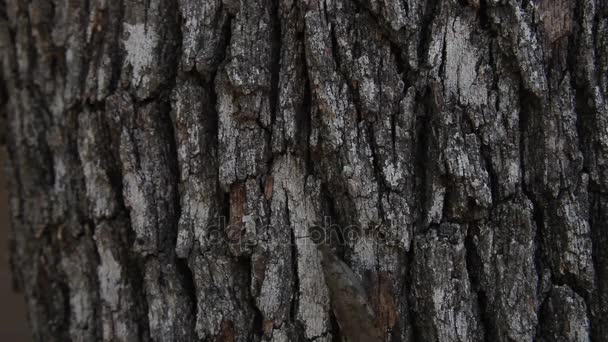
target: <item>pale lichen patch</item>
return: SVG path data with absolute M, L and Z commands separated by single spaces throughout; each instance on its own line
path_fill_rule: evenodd
M 149 28 L 144 23 L 139 23 L 132 25 L 125 22 L 124 27 L 126 34 L 126 39 L 122 40 L 126 52 L 125 63 L 131 66 L 132 75 L 131 79 L 135 85 L 145 84 L 149 79 L 147 74 L 151 65 L 155 62 L 154 52 L 159 42 L 159 38 L 156 32 Z

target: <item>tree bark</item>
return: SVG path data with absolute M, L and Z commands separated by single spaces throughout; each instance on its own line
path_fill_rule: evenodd
M 0 0 L 0 109 L 6 124 L 13 234 L 11 259 L 18 286 L 25 296 L 34 340 L 41 341 L 584 341 L 608 341 L 608 2 L 601 0 L 204 0 Z

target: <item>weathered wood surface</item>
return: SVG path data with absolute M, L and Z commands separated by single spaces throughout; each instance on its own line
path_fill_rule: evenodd
M 358 328 L 366 328 L 368 338 L 389 341 L 608 341 L 608 2 L 601 0 L 145 0 L 0 0 L 0 117 L 7 127 L 2 135 L 8 147 L 13 235 L 12 266 L 26 299 L 34 339 L 41 341 L 314 341 L 357 340 Z M 339 237 L 321 253 L 310 235 L 310 226 L 318 226 Z

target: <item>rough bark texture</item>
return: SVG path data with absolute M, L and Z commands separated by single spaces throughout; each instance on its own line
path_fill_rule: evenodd
M 597 0 L 0 0 L 0 109 L 6 125 L 13 230 L 12 265 L 26 300 L 35 341 L 338 341 L 608 341 L 608 1 Z M 326 241 L 313 239 L 311 226 L 336 238 Z

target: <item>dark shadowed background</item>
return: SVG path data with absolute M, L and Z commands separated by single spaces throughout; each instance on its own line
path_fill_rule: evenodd
M 12 284 L 12 274 L 11 274 L 8 260 L 9 256 L 8 239 L 9 235 L 8 196 L 4 168 L 6 157 L 6 152 L 4 146 L 0 146 L 0 341 L 12 342 L 13 341 L 30 341 L 30 338 L 27 325 L 23 297 L 19 294 L 14 292 Z

